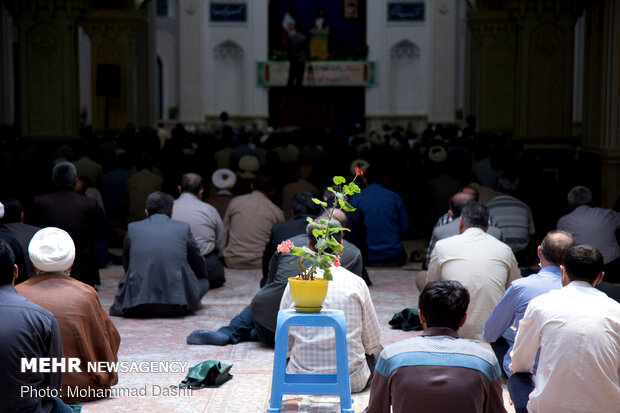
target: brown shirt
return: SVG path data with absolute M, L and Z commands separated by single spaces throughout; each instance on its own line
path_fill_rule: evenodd
M 88 372 L 87 366 L 88 362 L 116 362 L 120 341 L 120 335 L 99 301 L 97 293 L 93 288 L 77 280 L 63 274 L 39 274 L 16 286 L 16 290 L 23 296 L 54 314 L 58 321 L 62 342 L 64 358 L 79 358 L 82 372 L 68 372 L 62 374 L 62 381 L 63 395 L 67 395 L 67 387 L 90 388 L 95 389 L 108 388 L 118 382 L 117 372 Z M 89 399 L 74 399 L 63 397 L 64 402 L 83 402 Z

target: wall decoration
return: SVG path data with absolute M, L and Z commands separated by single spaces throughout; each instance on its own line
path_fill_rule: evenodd
M 416 3 L 408 2 L 391 2 L 387 4 L 387 18 L 388 22 L 423 22 L 425 19 L 425 4 L 420 2 Z

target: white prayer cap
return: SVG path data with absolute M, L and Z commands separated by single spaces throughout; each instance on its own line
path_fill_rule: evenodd
M 4 205 L 0 202 L 0 219 L 4 217 L 5 211 Z
M 428 153 L 429 160 L 433 162 L 438 163 L 444 162 L 447 158 L 447 153 L 446 149 L 442 146 L 438 145 L 436 145 L 429 148 Z
M 236 182 L 236 177 L 234 172 L 229 169 L 223 168 L 215 171 L 212 175 L 212 181 L 214 186 L 220 189 L 228 189 L 233 188 Z
M 75 256 L 75 248 L 73 240 L 67 232 L 61 229 L 53 227 L 48 227 L 40 230 L 36 233 L 31 240 L 28 248 L 29 256 L 34 266 L 38 269 L 44 272 L 60 272 L 68 270 L 72 266 Z

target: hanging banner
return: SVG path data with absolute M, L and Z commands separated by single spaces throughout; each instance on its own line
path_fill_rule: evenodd
M 311 61 L 306 64 L 306 69 L 303 82 L 303 86 L 307 87 L 338 86 L 358 86 L 366 87 L 373 86 L 375 82 L 375 62 L 361 61 Z M 289 62 L 283 61 L 269 61 L 267 62 L 257 62 L 257 82 L 258 86 L 268 87 L 273 86 L 286 86 L 288 77 L 289 66 Z

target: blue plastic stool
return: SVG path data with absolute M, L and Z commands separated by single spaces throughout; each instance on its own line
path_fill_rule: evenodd
M 295 394 L 314 395 L 318 394 L 333 395 L 340 395 L 341 413 L 353 413 L 348 367 L 345 318 L 343 310 L 323 310 L 319 313 L 306 314 L 290 310 L 279 310 L 275 338 L 275 347 L 270 406 L 267 410 L 268 413 L 279 413 L 281 408 L 282 394 Z M 335 331 L 337 374 L 286 374 L 288 327 L 297 326 L 333 327 Z

